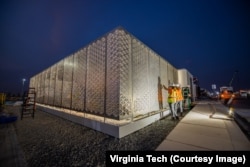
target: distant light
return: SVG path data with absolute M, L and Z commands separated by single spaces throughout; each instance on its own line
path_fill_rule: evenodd
M 24 77 L 22 80 L 22 84 L 21 95 L 23 95 L 24 85 L 24 84 L 26 80 Z

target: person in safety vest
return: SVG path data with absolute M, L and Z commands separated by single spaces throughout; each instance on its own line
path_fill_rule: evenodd
M 177 100 L 176 102 L 177 95 L 176 86 L 175 88 L 173 84 L 172 86 L 169 86 L 167 90 L 168 90 L 168 102 L 170 109 L 170 110 L 172 114 L 172 119 L 178 119 L 178 115 L 177 114 L 176 107 L 175 107 Z
M 177 112 L 179 107 L 180 109 L 180 116 L 182 116 L 183 110 L 183 102 L 184 98 L 183 98 L 181 86 L 178 84 L 177 87 L 177 99 L 176 110 Z

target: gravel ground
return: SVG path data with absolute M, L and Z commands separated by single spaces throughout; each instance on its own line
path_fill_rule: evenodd
M 166 117 L 140 130 L 120 139 L 116 138 L 69 121 L 47 113 L 37 110 L 35 114 L 35 118 L 33 119 L 29 116 L 24 117 L 23 120 L 18 119 L 14 124 L 13 122 L 19 144 L 23 152 L 28 165 L 29 167 L 37 166 L 35 167 L 43 166 L 41 167 L 50 166 L 105 166 L 105 161 L 106 157 L 105 152 L 108 150 L 135 150 L 140 151 L 151 150 L 155 150 L 158 146 L 178 123 L 180 121 L 173 121 L 170 117 Z M 7 106 L 4 110 L 19 115 L 20 106 Z M 189 111 L 185 111 L 184 115 L 188 112 Z

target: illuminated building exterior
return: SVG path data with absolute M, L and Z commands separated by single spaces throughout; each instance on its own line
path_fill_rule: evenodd
M 172 83 L 178 83 L 178 70 L 136 38 L 121 27 L 119 27 L 67 57 L 36 75 L 30 79 L 30 87 L 35 87 L 37 92 L 37 103 L 47 106 L 51 106 L 68 109 L 82 113 L 86 113 L 116 120 L 120 120 L 133 119 L 154 112 L 164 111 L 168 110 L 167 97 L 167 91 L 162 89 L 162 85 L 167 86 Z

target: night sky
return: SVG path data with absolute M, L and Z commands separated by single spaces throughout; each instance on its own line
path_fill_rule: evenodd
M 0 2 L 0 77 L 0 92 L 9 92 L 16 93 L 21 92 L 22 86 L 22 78 L 29 80 L 29 78 L 83 47 L 117 27 L 121 26 L 177 68 L 185 68 L 190 71 L 193 75 L 199 79 L 200 87 L 211 90 L 211 85 L 216 84 L 217 88 L 224 85 L 228 85 L 235 71 L 238 71 L 232 85 L 237 89 L 250 89 L 250 4 L 248 0 L 149 0 L 57 0 L 17 0 L 5 0 Z M 28 86 L 28 80 L 25 83 L 25 90 Z

